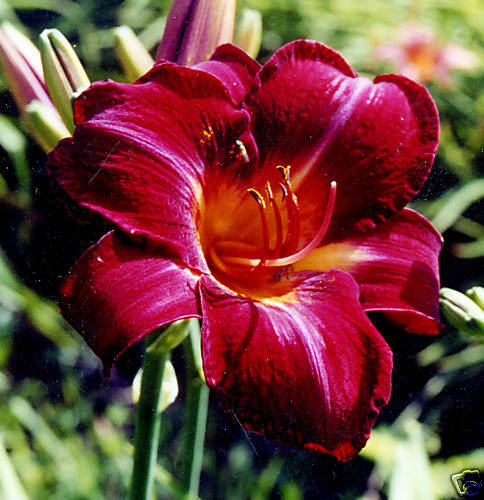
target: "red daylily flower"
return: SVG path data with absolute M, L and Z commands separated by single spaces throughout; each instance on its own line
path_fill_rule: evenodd
M 404 207 L 421 188 L 432 164 L 438 140 L 438 114 L 426 89 L 403 77 L 388 74 L 371 81 L 357 76 L 338 53 L 316 42 L 296 41 L 280 49 L 262 68 L 239 49 L 228 44 L 219 48 L 210 61 L 189 68 L 162 61 L 136 83 L 96 82 L 74 102 L 76 129 L 74 136 L 61 142 L 50 157 L 51 170 L 59 185 L 82 206 L 98 213 L 116 227 L 80 257 L 62 288 L 61 311 L 109 368 L 121 352 L 156 328 L 185 317 L 202 318 L 202 355 L 206 381 L 226 409 L 232 411 L 247 428 L 295 448 L 331 453 L 341 460 L 348 460 L 365 445 L 376 416 L 390 398 L 392 352 L 366 315 L 366 311 L 383 311 L 390 320 L 414 333 L 438 333 L 438 256 L 442 238 L 422 216 Z

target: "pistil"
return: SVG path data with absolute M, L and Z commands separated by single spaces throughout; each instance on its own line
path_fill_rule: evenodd
M 315 249 L 321 242 L 326 234 L 330 224 L 334 208 L 336 194 L 337 182 L 331 181 L 330 190 L 327 204 L 323 220 L 319 229 L 313 238 L 304 248 L 293 254 L 286 257 L 268 260 L 264 265 L 268 267 L 276 267 L 289 265 L 302 259 Z
M 212 246 L 209 251 L 209 257 L 211 261 L 215 266 L 217 268 L 225 274 L 225 275 L 237 278 L 242 278 L 247 276 L 247 271 L 244 269 L 238 269 L 226 264 L 218 255 L 216 249 Z

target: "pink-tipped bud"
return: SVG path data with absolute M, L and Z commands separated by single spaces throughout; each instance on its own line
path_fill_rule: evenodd
M 183 65 L 191 66 L 208 59 L 219 45 L 232 42 L 233 38 L 236 4 L 235 0 L 175 0 L 169 13 L 163 37 L 158 48 L 157 59 L 163 59 L 173 61 Z
M 35 100 L 42 102 L 45 105 L 54 108 L 53 104 L 46 87 L 43 74 L 40 52 L 29 39 L 8 22 L 3 22 L 0 26 L 0 67 L 20 111 L 24 116 L 26 106 L 31 102 Z
M 40 52 L 29 39 L 8 22 L 3 22 L 0 26 L 0 68 L 3 73 L 25 123 L 32 135 L 43 149 L 47 152 L 51 150 L 57 141 L 69 135 L 68 131 L 51 99 L 45 83 Z

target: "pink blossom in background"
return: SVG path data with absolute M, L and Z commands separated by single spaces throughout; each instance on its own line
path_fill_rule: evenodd
M 397 72 L 422 83 L 434 81 L 438 83 L 443 87 L 449 87 L 453 85 L 452 70 L 471 70 L 477 68 L 479 64 L 479 59 L 476 54 L 460 46 L 453 44 L 445 44 L 438 40 L 437 34 L 428 27 L 416 24 L 406 24 L 399 27 L 396 43 L 382 43 L 375 50 L 374 55 L 377 60 L 391 61 Z

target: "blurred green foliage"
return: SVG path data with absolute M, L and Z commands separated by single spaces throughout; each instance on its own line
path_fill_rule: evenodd
M 110 389 L 101 379 L 99 363 L 59 315 L 55 304 L 24 284 L 11 263 L 0 249 L 0 499 L 113 499 L 125 497 L 131 467 L 133 408 L 130 399 L 130 379 L 117 376 Z M 469 467 L 484 469 L 482 434 L 460 443 L 458 434 L 482 428 L 468 421 L 482 397 L 483 346 L 463 333 L 450 329 L 418 355 L 414 368 L 419 371 L 418 390 L 407 398 L 394 393 L 393 399 L 403 398 L 397 415 L 389 414 L 384 425 L 377 426 L 363 454 L 346 467 L 330 461 L 278 448 L 267 451 L 259 437 L 245 434 L 234 424 L 220 423 L 224 416 L 209 421 L 201 491 L 202 498 L 245 499 L 360 498 L 421 499 L 442 499 L 455 497 L 449 475 Z M 364 3 L 347 0 L 240 0 L 238 6 L 261 10 L 264 22 L 261 62 L 284 43 L 297 38 L 314 38 L 339 50 L 362 76 L 388 71 L 399 72 L 397 67 L 375 60 L 375 47 L 384 42 L 395 42 L 398 27 L 411 21 L 433 29 L 442 44 L 458 44 L 475 53 L 482 62 L 484 13 L 481 0 L 454 3 L 448 0 L 370 0 Z M 464 289 L 484 282 L 483 162 L 484 158 L 484 70 L 482 64 L 472 71 L 454 71 L 454 84 L 446 89 L 431 80 L 427 86 L 437 102 L 441 118 L 441 144 L 433 175 L 414 206 L 431 220 L 447 239 L 442 261 L 443 285 Z M 0 0 L 0 20 L 7 19 L 28 32 L 34 41 L 42 29 L 56 27 L 73 43 L 92 80 L 108 78 L 124 80 L 113 52 L 112 26 L 128 25 L 135 30 L 146 47 L 153 53 L 162 33 L 171 0 L 41 0 Z M 20 249 L 28 245 L 36 215 L 37 186 L 33 180 L 32 143 L 14 112 L 8 106 L 0 116 L 0 220 L 9 222 L 12 213 L 21 220 L 9 233 Z M 179 445 L 181 403 L 177 403 L 166 412 L 163 424 L 162 455 L 156 475 L 159 498 L 178 498 L 176 472 L 182 450 Z M 54 375 L 41 377 L 17 368 L 15 361 L 25 350 L 39 348 L 21 342 L 45 337 L 38 354 Z M 359 478 L 355 481 L 335 480 L 337 474 Z M 449 418 L 457 436 L 444 432 Z M 320 482 L 310 476 L 316 472 L 324 476 Z M 314 492 L 315 484 L 327 489 Z

